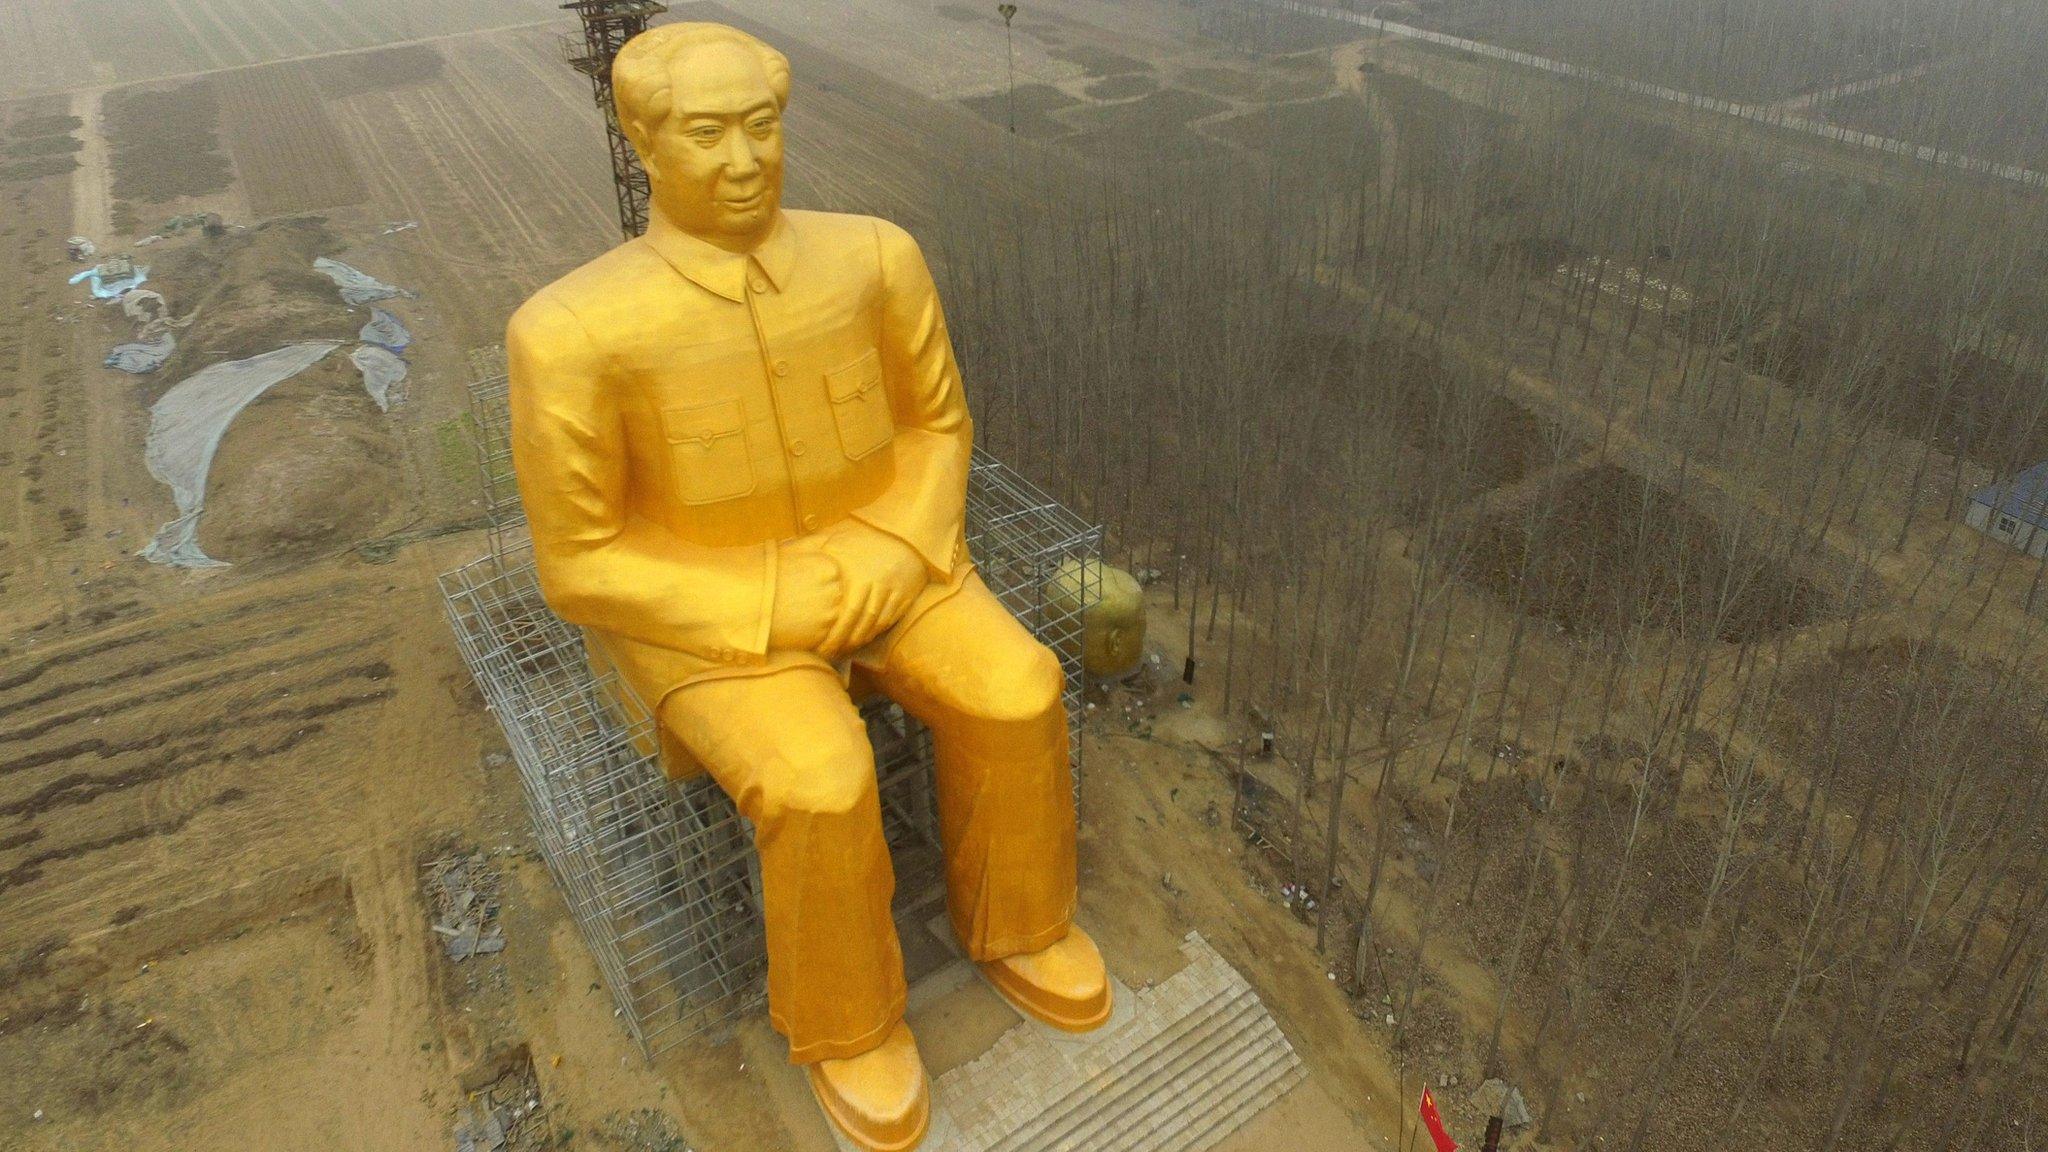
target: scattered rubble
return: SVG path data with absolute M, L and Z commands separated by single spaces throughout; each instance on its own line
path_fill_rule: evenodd
M 691 1152 L 674 1120 L 666 1113 L 653 1109 L 640 1109 L 629 1112 L 611 1114 L 594 1130 L 602 1148 L 619 1152 Z
M 449 855 L 427 864 L 425 889 L 434 906 L 433 930 L 442 937 L 447 958 L 457 962 L 502 951 L 506 944 L 502 926 L 497 921 L 499 909 L 499 880 L 484 851 L 460 855 Z
M 1483 1116 L 1490 1117 L 1497 1115 L 1502 1117 L 1505 1128 L 1512 1131 L 1528 1127 L 1533 1124 L 1533 1119 L 1518 1089 L 1499 1079 L 1488 1079 L 1477 1088 L 1469 1099 L 1470 1105 Z
M 458 1108 L 454 1139 L 457 1152 L 540 1152 L 556 1145 L 547 1109 L 543 1107 L 538 1081 L 530 1058 L 520 1058 L 499 1075 L 497 1079 L 471 1092 L 467 1103 Z
M 116 299 L 147 281 L 150 268 L 136 265 L 129 256 L 120 253 L 69 278 L 71 284 L 86 282 L 93 297 L 104 300 Z

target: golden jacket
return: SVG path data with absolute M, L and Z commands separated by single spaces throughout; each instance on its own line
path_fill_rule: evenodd
M 749 255 L 732 254 L 663 223 L 542 289 L 514 314 L 508 330 L 513 456 L 543 594 L 559 616 L 580 625 L 651 710 L 674 688 L 703 677 L 760 674 L 819 656 L 768 650 L 780 548 L 850 516 L 906 542 L 924 559 L 932 582 L 913 614 L 956 587 L 968 570 L 963 523 L 972 429 L 936 290 L 915 240 L 894 224 L 870 217 L 786 210 L 765 241 Z

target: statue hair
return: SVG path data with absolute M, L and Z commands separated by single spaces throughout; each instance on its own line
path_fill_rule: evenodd
M 754 52 L 759 58 L 779 110 L 787 105 L 790 88 L 790 69 L 786 56 L 757 38 L 727 25 L 705 22 L 683 22 L 656 27 L 629 40 L 618 53 L 612 70 L 614 97 L 621 126 L 634 145 L 644 156 L 653 135 L 672 112 L 672 86 L 674 71 L 692 51 L 714 44 L 730 44 Z

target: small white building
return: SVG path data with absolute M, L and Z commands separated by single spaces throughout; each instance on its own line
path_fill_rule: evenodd
M 2036 557 L 2048 556 L 2048 461 L 1972 493 L 1967 505 L 1965 518 L 1968 525 L 2006 542 L 2016 549 Z

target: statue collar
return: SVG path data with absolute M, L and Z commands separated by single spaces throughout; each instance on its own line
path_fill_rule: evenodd
M 683 231 L 656 214 L 651 217 L 644 240 L 681 275 L 709 291 L 734 302 L 744 302 L 749 271 L 760 272 L 777 292 L 785 290 L 796 264 L 796 236 L 785 212 L 779 211 L 768 235 L 750 254 L 733 253 Z

